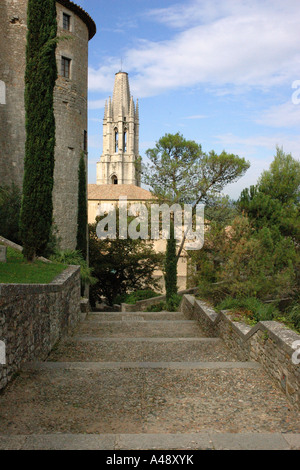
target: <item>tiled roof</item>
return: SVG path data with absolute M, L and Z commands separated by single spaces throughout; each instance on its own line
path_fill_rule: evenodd
M 138 201 L 139 200 L 143 201 L 148 200 L 152 200 L 153 196 L 150 191 L 137 186 L 131 185 L 119 185 L 112 184 L 106 185 L 88 184 L 88 200 L 97 200 L 101 201 L 108 200 L 118 200 L 122 196 L 126 196 L 128 200 Z

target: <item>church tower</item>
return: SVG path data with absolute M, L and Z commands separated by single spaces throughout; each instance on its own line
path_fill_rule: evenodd
M 139 114 L 138 99 L 135 106 L 133 98 L 130 94 L 129 82 L 127 73 L 120 71 L 115 76 L 115 81 L 112 100 L 105 103 L 105 107 L 103 125 L 103 151 L 100 162 L 97 163 L 97 185 L 110 184 L 122 184 L 140 186 L 140 179 L 137 164 L 139 160 Z

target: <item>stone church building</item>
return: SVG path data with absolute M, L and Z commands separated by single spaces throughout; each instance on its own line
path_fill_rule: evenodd
M 97 164 L 97 184 L 88 184 L 88 223 L 94 223 L 98 213 L 98 209 L 101 203 L 117 205 L 120 197 L 126 197 L 129 204 L 136 203 L 149 203 L 154 200 L 151 192 L 141 187 L 139 168 L 140 157 L 139 152 L 139 106 L 138 101 L 135 103 L 130 93 L 129 79 L 127 73 L 121 71 L 116 73 L 113 94 L 105 105 L 103 124 L 103 151 L 100 160 Z M 187 280 L 187 258 L 184 252 L 178 263 L 178 289 L 185 289 Z M 166 252 L 166 240 L 156 240 L 153 247 L 158 251 Z M 154 274 L 161 279 L 161 286 L 164 287 L 162 271 L 158 271 Z
M 58 77 L 54 94 L 54 108 L 56 124 L 56 141 L 53 197 L 54 211 L 54 221 L 58 229 L 58 234 L 61 239 L 60 245 L 62 249 L 76 249 L 78 198 L 78 170 L 80 155 L 84 151 L 87 159 L 87 95 L 88 73 L 88 44 L 96 32 L 96 26 L 90 15 L 70 0 L 56 0 L 57 12 L 58 36 L 65 36 L 70 39 L 58 41 L 57 56 Z M 25 58 L 27 27 L 27 8 L 28 0 L 0 0 L 0 185 L 16 184 L 22 187 L 25 146 L 24 78 L 26 62 Z

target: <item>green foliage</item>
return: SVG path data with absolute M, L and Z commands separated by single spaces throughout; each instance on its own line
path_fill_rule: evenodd
M 148 306 L 146 310 L 148 312 L 159 312 L 164 311 L 175 312 L 179 310 L 179 307 L 182 300 L 182 295 L 174 294 L 168 299 L 170 300 L 166 301 L 160 301 L 159 303 Z
M 277 147 L 277 152 L 269 170 L 263 172 L 258 183 L 259 190 L 270 196 L 270 197 L 279 201 L 283 204 L 291 204 L 300 203 L 300 162 L 294 159 L 291 154 L 285 154 L 282 148 Z
M 211 193 L 206 201 L 205 210 L 205 219 L 210 223 L 214 223 L 220 225 L 230 224 L 233 220 L 238 214 L 238 211 L 235 205 L 234 201 L 231 200 L 228 195 L 225 195 L 217 193 Z
M 27 35 L 26 58 L 25 86 L 26 136 L 24 168 L 23 194 L 20 221 L 21 236 L 25 255 L 29 261 L 34 259 L 36 255 L 43 255 L 49 239 L 51 229 L 53 208 L 52 199 L 55 139 L 55 124 L 53 104 L 53 94 L 57 73 L 55 52 L 56 46 L 57 23 L 56 18 L 56 0 L 28 0 L 27 25 L 28 31 Z
M 7 263 L 2 263 L 0 271 L 0 283 L 29 284 L 47 284 L 53 281 L 55 277 L 59 275 L 67 266 L 63 263 L 53 262 L 55 263 L 44 262 L 40 260 L 36 260 L 33 262 L 28 263 L 21 252 L 7 246 Z
M 77 243 L 76 250 L 80 251 L 84 259 L 88 258 L 87 257 L 87 222 L 88 218 L 87 209 L 87 195 L 86 178 L 87 180 L 85 161 L 85 157 L 84 153 L 82 153 L 79 164 L 78 177 L 78 207 L 77 230 Z
M 225 299 L 216 306 L 217 310 L 231 310 L 235 312 L 239 312 L 247 320 L 256 323 L 260 321 L 268 321 L 276 319 L 279 315 L 279 311 L 275 304 L 270 303 L 268 304 L 264 303 L 255 297 L 241 298 L 236 298 L 228 297 Z
M 196 184 L 197 174 L 196 173 L 198 162 L 203 156 L 201 145 L 193 141 L 186 140 L 183 136 L 178 133 L 174 135 L 166 133 L 156 144 L 155 148 L 146 150 L 146 154 L 151 163 L 143 168 L 143 175 L 145 183 L 150 186 L 152 191 L 156 197 L 162 200 L 174 203 L 178 203 L 186 201 L 190 199 L 191 191 L 191 185 Z
M 155 148 L 146 150 L 146 155 L 150 161 L 149 165 L 145 166 L 143 172 L 144 182 L 149 185 L 154 195 L 161 200 L 171 203 L 191 203 L 205 199 L 209 193 L 222 190 L 224 186 L 235 181 L 244 174 L 250 165 L 244 159 L 232 154 L 228 154 L 224 151 L 218 156 L 213 150 L 208 154 L 203 153 L 201 145 L 194 141 L 186 140 L 180 133 L 174 135 L 170 134 L 165 134 L 156 144 Z
M 13 243 L 21 244 L 19 233 L 19 217 L 21 205 L 21 190 L 14 184 L 9 187 L 4 186 L 0 186 L 0 235 L 9 240 L 15 242 Z
M 138 290 L 126 295 L 116 297 L 115 302 L 118 304 L 123 303 L 130 304 L 134 304 L 139 301 L 148 299 L 156 297 L 162 295 L 158 293 L 151 289 L 141 289 L 143 290 Z
M 96 232 L 97 223 L 89 226 L 90 237 L 89 242 L 89 254 L 90 264 L 94 271 L 94 275 L 98 280 L 97 284 L 91 287 L 90 292 L 90 299 L 92 307 L 101 297 L 105 297 L 108 303 L 112 305 L 116 302 L 116 298 L 130 293 L 137 290 L 142 290 L 150 288 L 157 289 L 158 283 L 153 276 L 154 270 L 160 267 L 162 260 L 161 254 L 157 253 L 153 250 L 153 244 L 145 240 L 139 239 L 135 240 L 130 238 L 124 239 L 119 239 L 119 229 L 117 225 L 117 240 L 103 239 L 98 239 Z M 118 223 L 119 218 L 117 209 L 117 221 Z
M 272 231 L 277 230 L 281 235 L 292 237 L 296 243 L 300 244 L 300 162 L 294 159 L 290 154 L 286 155 L 283 151 L 277 147 L 277 153 L 268 171 L 264 171 L 260 178 L 257 186 L 253 186 L 244 190 L 241 195 L 237 203 L 238 208 L 246 215 L 247 215 L 257 230 L 263 227 L 268 226 Z
M 298 332 L 300 332 L 300 305 L 298 300 L 286 313 L 286 317 L 290 320 Z
M 81 252 L 74 250 L 66 250 L 58 252 L 51 256 L 51 260 L 68 265 L 73 265 L 80 266 L 80 274 L 82 286 L 87 284 L 92 286 L 98 281 L 93 275 L 93 269 L 89 267 L 86 261 L 82 256 Z
M 144 167 L 143 174 L 144 181 L 149 187 L 155 197 L 160 201 L 168 202 L 169 204 L 180 203 L 178 204 L 189 203 L 193 205 L 193 215 L 199 203 L 207 200 L 211 195 L 221 191 L 224 187 L 240 178 L 246 172 L 250 165 L 245 159 L 232 154 L 228 154 L 224 151 L 218 156 L 213 150 L 206 155 L 202 150 L 201 145 L 193 141 L 186 140 L 180 133 L 173 135 L 168 133 L 157 142 L 155 148 L 146 150 L 146 155 L 151 162 Z M 185 235 L 177 253 L 177 263 L 182 252 L 185 241 Z
M 146 308 L 146 312 L 157 312 L 166 311 L 167 307 L 166 302 L 162 301 L 161 301 L 157 303 L 149 306 Z
M 177 294 L 177 262 L 176 245 L 176 241 L 174 231 L 174 224 L 171 220 L 170 227 L 170 237 L 167 241 L 167 246 L 165 259 L 164 272 L 165 283 L 166 295 L 167 303 L 171 298 L 172 296 Z
M 286 323 L 296 325 L 298 321 L 299 310 L 296 303 L 292 310 L 287 310 L 282 318 L 271 306 L 265 306 L 266 300 L 299 299 L 300 270 L 299 235 L 299 165 L 290 155 L 285 155 L 282 150 L 278 150 L 269 171 L 264 172 L 257 185 L 243 191 L 237 203 L 237 209 L 240 213 L 226 228 L 226 220 L 213 220 L 208 229 L 203 250 L 193 254 L 192 258 L 198 269 L 197 276 L 201 294 L 216 304 L 225 301 L 234 307 L 234 301 L 239 308 L 250 309 L 252 322 L 261 319 L 279 318 Z M 291 181 L 291 187 L 287 187 L 287 181 Z
M 182 295 L 176 294 L 172 294 L 170 298 L 167 300 L 166 305 L 166 310 L 171 312 L 175 312 L 178 311 L 182 299 Z

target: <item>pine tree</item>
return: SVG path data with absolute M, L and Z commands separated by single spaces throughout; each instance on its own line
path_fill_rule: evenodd
M 48 243 L 52 222 L 53 205 L 52 200 L 55 139 L 55 123 L 53 103 L 53 95 L 57 73 L 56 56 L 55 58 L 57 29 L 56 10 L 56 0 L 28 0 L 27 21 L 28 30 L 26 52 L 25 90 L 26 134 L 23 189 L 23 194 L 20 221 L 21 236 L 25 255 L 28 260 L 34 259 L 36 255 L 42 255 Z
M 170 237 L 167 241 L 167 246 L 165 260 L 165 279 L 166 297 L 167 303 L 175 293 L 177 295 L 177 264 L 176 245 L 176 241 L 174 233 L 174 223 L 175 222 L 171 221 L 170 226 Z
M 80 250 L 85 260 L 87 256 L 87 199 L 86 176 L 86 170 L 84 153 L 82 153 L 79 164 L 78 177 L 78 208 L 77 231 L 77 243 L 76 250 Z

